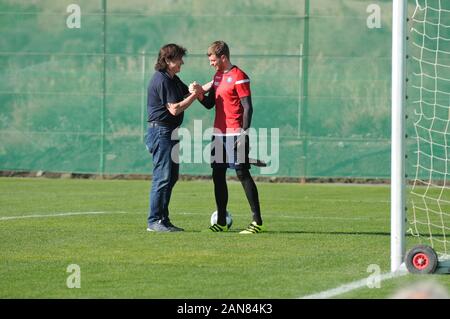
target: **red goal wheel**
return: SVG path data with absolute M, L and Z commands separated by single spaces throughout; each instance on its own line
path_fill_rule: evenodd
M 436 253 L 431 247 L 423 245 L 419 245 L 412 248 L 407 254 L 405 258 L 405 263 L 407 268 L 410 273 L 421 274 L 430 274 L 435 272 L 438 262 L 438 258 Z

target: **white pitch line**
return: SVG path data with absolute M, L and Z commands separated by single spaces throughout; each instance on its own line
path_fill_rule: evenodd
M 65 213 L 58 213 L 54 214 L 36 215 L 38 214 L 32 215 L 12 216 L 0 217 L 0 221 L 7 220 L 22 219 L 33 218 L 37 218 L 58 217 L 69 216 L 84 215 L 88 215 L 109 214 L 126 214 L 126 212 L 69 212 Z
M 328 216 L 330 217 L 324 216 L 293 216 L 283 215 L 279 214 L 281 215 L 276 215 L 276 218 L 298 219 L 306 219 L 311 220 L 309 219 L 316 220 L 314 219 L 321 220 L 328 220 L 326 219 L 335 220 L 362 220 L 379 221 L 383 221 L 387 220 L 384 218 L 380 218 L 358 217 L 342 217 Z M 207 216 L 207 214 L 203 213 L 178 212 L 180 213 L 176 213 L 174 214 L 185 215 L 202 215 Z M 233 214 L 232 212 L 232 216 L 248 216 L 248 214 Z M 278 214 L 278 212 L 274 212 L 274 214 Z
M 7 220 L 23 219 L 32 218 L 60 217 L 65 216 L 87 215 L 110 214 L 132 214 L 128 212 L 68 212 L 66 213 L 44 214 L 23 215 L 19 216 L 10 216 L 0 217 L 0 221 Z M 336 217 L 332 216 L 328 217 L 324 216 L 289 216 L 279 214 L 276 218 L 300 219 L 317 220 L 323 219 L 338 220 L 385 220 L 383 219 L 377 219 L 365 217 Z M 180 212 L 175 214 L 184 215 L 206 215 L 203 213 Z M 232 214 L 238 216 L 248 216 L 245 214 Z
M 360 280 L 343 285 L 336 288 L 309 295 L 298 298 L 300 299 L 325 299 L 330 298 L 364 287 L 368 287 L 369 278 L 365 278 Z M 378 278 L 379 282 L 386 280 L 392 279 L 406 275 L 409 273 L 405 270 L 399 270 L 399 271 L 387 273 L 383 274 Z M 370 282 L 374 282 L 371 279 Z M 376 287 L 372 289 L 377 289 Z

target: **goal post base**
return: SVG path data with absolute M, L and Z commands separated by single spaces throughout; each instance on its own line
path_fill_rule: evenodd
M 450 274 L 450 256 L 446 255 L 442 256 L 439 259 L 436 251 L 432 247 L 425 245 L 418 245 L 411 248 L 407 253 L 404 259 L 404 263 L 401 264 L 400 268 L 405 269 L 409 272 L 413 274 Z
M 439 261 L 435 270 L 433 274 L 450 274 L 450 258 L 449 260 L 445 260 Z M 398 269 L 397 268 L 396 272 L 409 272 L 407 268 L 405 263 L 402 263 Z
M 450 259 L 446 259 L 446 260 L 439 261 L 436 269 L 435 274 L 450 274 Z

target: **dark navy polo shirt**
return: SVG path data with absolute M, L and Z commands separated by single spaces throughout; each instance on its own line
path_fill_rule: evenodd
M 185 96 L 189 94 L 189 89 L 176 75 L 172 78 L 164 71 L 156 71 L 150 81 L 148 88 L 147 108 L 148 116 L 148 122 L 155 121 L 162 122 L 169 125 L 180 126 L 183 120 L 184 112 L 181 112 L 178 116 L 173 116 L 166 107 L 167 103 L 174 103 L 181 102 Z

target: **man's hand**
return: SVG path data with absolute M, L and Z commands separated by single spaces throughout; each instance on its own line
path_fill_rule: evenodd
M 201 85 L 200 85 L 195 81 L 189 85 L 189 91 L 191 94 L 194 93 L 196 94 L 197 98 L 203 98 L 204 91 Z
M 168 103 L 166 107 L 171 114 L 175 116 L 179 115 L 182 112 L 188 108 L 195 100 L 199 98 L 203 99 L 203 91 L 202 87 L 195 82 L 194 82 L 189 85 L 189 90 L 190 94 L 186 97 L 185 97 L 183 101 L 176 103 Z

